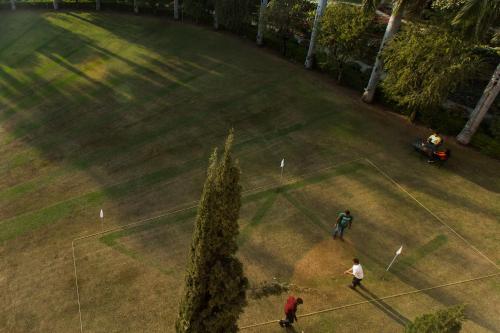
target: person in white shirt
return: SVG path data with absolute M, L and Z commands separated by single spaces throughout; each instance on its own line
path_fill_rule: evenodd
M 438 159 L 434 154 L 437 150 L 437 148 L 441 145 L 443 141 L 439 133 L 435 132 L 427 139 L 427 145 L 426 145 L 429 150 L 429 158 L 428 163 L 433 163 L 437 161 Z
M 361 282 L 364 277 L 364 273 L 361 265 L 358 258 L 354 258 L 352 263 L 354 263 L 352 267 L 344 272 L 344 274 L 348 274 L 353 276 L 352 283 L 352 284 L 348 286 L 352 289 L 356 289 L 357 286 L 361 286 Z
M 436 147 L 440 146 L 442 142 L 442 139 L 439 133 L 435 132 L 430 136 L 429 137 L 427 141 L 428 143 L 434 145 Z

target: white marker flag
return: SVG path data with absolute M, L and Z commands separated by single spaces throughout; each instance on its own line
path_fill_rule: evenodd
M 100 218 L 102 219 L 104 216 L 102 208 L 100 211 Z
M 402 253 L 403 245 L 401 245 L 401 247 L 397 250 L 395 255 L 394 257 L 388 266 L 386 270 L 387 271 L 388 271 L 398 256 Z
M 285 159 L 283 158 L 280 165 L 281 168 L 284 168 L 285 164 Z

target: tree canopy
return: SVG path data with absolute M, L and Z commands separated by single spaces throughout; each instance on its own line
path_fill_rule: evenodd
M 344 64 L 351 58 L 355 59 L 362 51 L 362 44 L 366 42 L 363 38 L 363 35 L 366 31 L 373 18 L 373 13 L 363 11 L 362 8 L 342 3 L 335 3 L 328 6 L 322 20 L 321 31 L 319 37 L 319 44 L 327 51 L 327 59 L 328 65 L 336 70 L 338 74 L 337 79 L 341 80 Z
M 472 46 L 459 37 L 439 27 L 428 28 L 420 25 L 410 24 L 392 40 L 384 50 L 383 57 L 387 74 L 382 83 L 384 93 L 408 114 L 413 118 L 417 113 L 432 110 L 441 105 L 447 97 L 458 85 L 469 77 L 474 71 L 478 61 L 477 57 L 472 54 Z
M 231 132 L 226 141 L 224 155 L 219 162 L 216 149 L 211 156 L 201 199 L 199 205 L 192 241 L 190 255 L 186 277 L 184 296 L 180 304 L 179 314 L 176 324 L 176 332 L 181 333 L 218 332 L 237 332 L 237 320 L 246 302 L 246 291 L 249 281 L 244 277 L 242 263 L 234 256 L 237 250 L 238 220 L 241 203 L 241 188 L 239 184 L 240 170 L 233 160 L 231 154 L 233 136 Z
M 266 18 L 270 28 L 274 30 L 283 38 L 288 38 L 292 37 L 294 33 L 307 33 L 309 30 L 312 22 L 314 5 L 310 0 L 274 0 L 269 3 L 266 14 Z
M 495 26 L 500 26 L 500 0 L 459 0 L 464 3 L 460 8 L 453 22 L 456 25 L 462 26 L 469 34 L 474 36 L 478 40 L 483 39 L 492 33 L 491 28 Z

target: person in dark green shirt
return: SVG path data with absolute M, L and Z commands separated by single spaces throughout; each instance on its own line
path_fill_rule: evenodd
M 337 218 L 335 227 L 334 228 L 333 239 L 337 239 L 336 238 L 338 234 L 341 240 L 343 240 L 343 235 L 346 228 L 350 229 L 351 227 L 353 218 L 349 210 L 345 210 L 345 212 L 339 214 Z

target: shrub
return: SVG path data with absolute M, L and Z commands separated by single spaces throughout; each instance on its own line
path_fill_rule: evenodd
M 245 30 L 246 26 L 250 24 L 250 16 L 257 6 L 257 2 L 254 0 L 216 0 L 215 6 L 219 23 L 225 28 L 229 30 L 233 31 L 237 33 L 241 33 Z
M 467 120 L 463 116 L 463 110 L 449 110 L 442 108 L 440 108 L 436 110 L 428 110 L 423 113 L 420 119 L 422 122 L 434 129 L 442 133 L 446 133 L 452 135 L 457 135 L 463 128 Z
M 260 283 L 250 288 L 250 297 L 254 299 L 258 299 L 269 296 L 274 295 L 279 295 L 286 292 L 290 289 L 288 284 L 275 280 L 270 282 L 266 281 Z
M 494 138 L 500 141 L 500 115 L 494 115 L 489 127 L 489 130 L 491 134 L 493 137 Z
M 213 10 L 213 4 L 211 0 L 184 0 L 184 11 L 186 15 L 187 15 L 196 22 L 209 22 L 211 18 L 210 11 Z
M 433 314 L 425 314 L 416 318 L 414 322 L 406 326 L 405 333 L 456 333 L 461 331 L 462 324 L 465 319 L 464 309 L 464 305 L 459 305 L 450 308 L 438 311 Z
M 273 0 L 270 3 L 266 12 L 266 20 L 269 28 L 279 35 L 282 41 L 282 49 L 283 55 L 286 55 L 287 49 L 287 41 L 297 34 L 308 35 L 313 17 L 313 11 L 315 6 L 310 0 Z
M 471 144 L 476 147 L 482 152 L 490 156 L 495 158 L 500 159 L 500 139 L 496 138 L 493 138 L 482 131 L 478 131 L 472 138 Z

